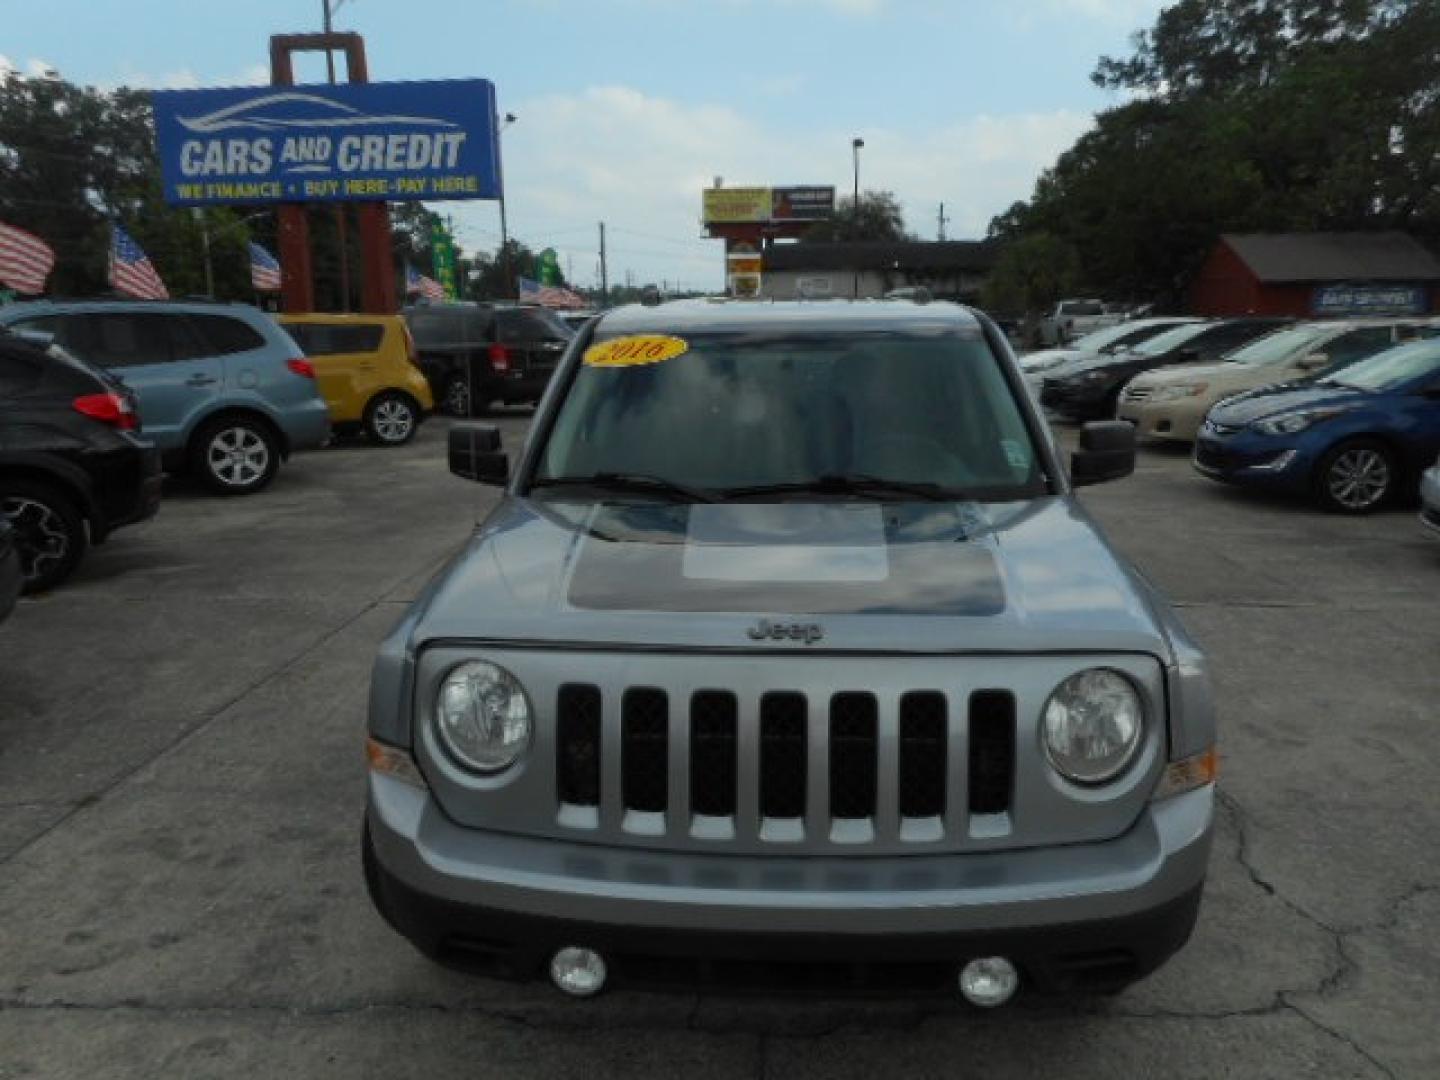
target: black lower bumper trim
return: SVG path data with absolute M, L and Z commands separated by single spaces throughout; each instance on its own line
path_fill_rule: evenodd
M 367 829 L 364 841 L 364 872 L 373 902 L 391 926 L 436 961 L 484 975 L 521 981 L 544 977 L 552 953 L 563 946 L 582 945 L 598 950 L 607 959 L 613 986 L 652 988 L 711 988 L 724 992 L 778 991 L 832 996 L 887 994 L 956 994 L 957 969 L 967 958 L 1000 955 L 1013 960 L 1029 987 L 1048 993 L 1118 990 L 1155 970 L 1188 941 L 1197 918 L 1201 886 L 1162 907 L 1126 917 L 1063 925 L 979 932 L 872 935 L 655 929 L 540 916 L 463 905 L 416 890 L 386 871 L 375 855 Z

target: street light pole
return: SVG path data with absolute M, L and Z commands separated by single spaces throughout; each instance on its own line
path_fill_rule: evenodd
M 854 179 L 852 205 L 852 217 L 857 226 L 860 219 L 859 188 L 859 150 L 865 146 L 863 138 L 855 137 L 852 142 L 853 175 Z M 858 300 L 860 272 L 857 264 L 854 271 L 853 282 L 853 298 Z
M 339 278 L 341 297 L 341 309 L 347 313 L 350 309 L 350 280 L 348 258 L 348 225 L 343 202 L 334 206 L 334 218 L 336 227 L 339 262 Z M 346 0 L 322 0 L 324 33 L 328 35 L 333 32 L 333 14 Z M 336 76 L 333 52 L 328 46 L 325 50 L 328 83 L 332 85 L 336 83 Z
M 502 270 L 505 299 L 510 299 L 509 294 L 516 291 L 513 283 L 511 255 L 508 243 L 508 231 L 506 211 L 505 182 L 503 172 L 503 154 L 500 166 L 500 187 L 499 202 Z M 497 130 L 497 151 L 500 144 L 499 136 L 518 119 L 515 114 L 507 112 Z
M 192 215 L 200 227 L 203 253 L 206 294 L 210 299 L 214 299 L 215 295 L 213 268 L 211 252 L 211 241 L 207 219 L 204 208 L 198 207 L 192 207 Z

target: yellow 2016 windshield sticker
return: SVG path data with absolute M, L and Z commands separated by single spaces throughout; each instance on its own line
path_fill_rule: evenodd
M 587 348 L 582 361 L 586 366 L 605 367 L 623 367 L 649 365 L 667 361 L 683 354 L 689 350 L 689 343 L 681 338 L 665 335 L 635 335 L 613 339 Z

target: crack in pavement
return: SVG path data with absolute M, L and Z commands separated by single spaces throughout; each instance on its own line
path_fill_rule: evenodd
M 1397 924 L 1404 906 L 1417 897 L 1440 889 L 1428 884 L 1415 884 L 1389 903 L 1378 920 L 1349 927 L 1335 926 L 1311 912 L 1281 890 L 1261 872 L 1254 862 L 1250 848 L 1251 823 L 1248 814 L 1233 795 L 1217 788 L 1217 799 L 1233 816 L 1237 834 L 1237 860 L 1255 886 L 1278 901 L 1297 917 L 1309 923 L 1329 936 L 1337 959 L 1334 966 L 1313 989 L 1279 989 L 1271 1011 L 1289 1011 L 1327 1035 L 1343 1043 L 1392 1080 L 1396 1075 L 1393 1069 L 1355 1039 L 1312 1015 L 1295 999 L 1309 997 L 1328 999 L 1338 996 L 1360 971 L 1360 964 L 1350 951 L 1347 938 L 1366 933 L 1384 932 Z

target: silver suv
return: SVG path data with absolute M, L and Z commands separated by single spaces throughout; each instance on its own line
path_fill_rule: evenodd
M 618 309 L 588 325 L 563 359 L 513 472 L 493 426 L 459 422 L 450 429 L 450 469 L 468 479 L 506 486 L 505 499 L 383 643 L 372 677 L 364 863 L 377 909 L 428 956 L 485 973 L 522 978 L 547 974 L 562 991 L 583 996 L 612 983 L 952 991 L 979 1005 L 1001 1005 L 1023 984 L 1043 990 L 1114 990 L 1152 971 L 1187 940 L 1195 920 L 1213 832 L 1215 729 L 1205 662 L 1163 600 L 1111 548 L 1072 493 L 1075 486 L 1129 475 L 1135 462 L 1132 427 L 1114 420 L 1086 425 L 1067 473 L 998 329 L 980 313 L 941 302 L 756 304 L 697 301 Z

